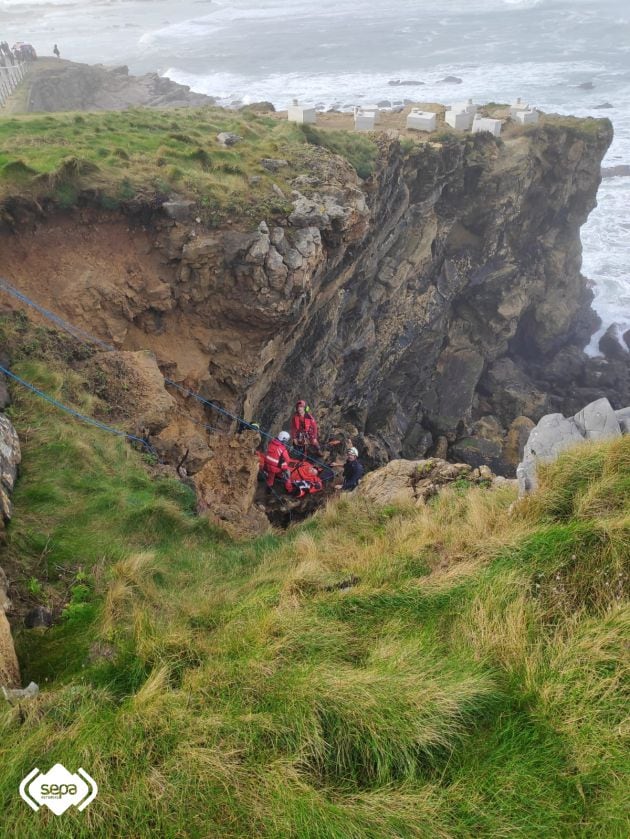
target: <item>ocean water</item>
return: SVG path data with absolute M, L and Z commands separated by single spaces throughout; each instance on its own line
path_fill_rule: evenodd
M 156 71 L 230 105 L 268 99 L 282 109 L 295 97 L 322 107 L 345 107 L 362 101 L 401 100 L 452 102 L 472 97 L 477 101 L 509 102 L 518 96 L 547 112 L 610 117 L 616 136 L 603 165 L 630 164 L 630 4 L 625 0 L 394 0 L 189 0 L 0 0 L 0 38 L 31 41 L 41 55 L 51 53 L 53 43 L 58 43 L 63 57 L 78 61 L 128 64 L 132 73 Z M 595 308 L 604 323 L 588 347 L 595 354 L 601 332 L 614 322 L 621 333 L 630 327 L 630 176 L 603 180 L 596 207 L 582 231 L 583 273 L 594 282 Z M 463 79 L 458 85 L 441 82 L 448 75 Z M 389 85 L 394 80 L 423 82 L 419 85 Z

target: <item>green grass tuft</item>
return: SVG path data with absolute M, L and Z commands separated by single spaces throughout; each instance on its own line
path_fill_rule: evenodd
M 307 141 L 312 144 L 326 149 L 347 159 L 353 166 L 361 178 L 367 179 L 373 174 L 378 153 L 378 146 L 371 138 L 348 131 L 327 131 L 319 130 L 309 125 L 302 125 L 301 128 Z
M 256 189 L 250 187 L 249 176 L 261 176 L 260 159 L 280 156 L 292 162 L 302 160 L 307 140 L 297 126 L 265 117 L 214 108 L 189 108 L 165 111 L 137 108 L 122 112 L 42 115 L 27 115 L 0 120 L 0 203 L 16 194 L 37 200 L 52 199 L 65 208 L 95 199 L 105 208 L 117 208 L 123 201 L 138 200 L 151 204 L 173 191 L 198 203 L 199 213 L 207 224 L 215 225 L 234 215 L 259 223 L 261 217 L 283 214 L 286 208 L 278 205 L 271 178 L 265 173 Z M 216 140 L 216 135 L 224 131 L 238 133 L 243 139 L 234 149 L 224 149 Z M 295 169 L 290 166 L 272 180 L 289 194 Z

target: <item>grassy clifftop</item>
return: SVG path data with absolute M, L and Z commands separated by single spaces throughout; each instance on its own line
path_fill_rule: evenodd
M 149 477 L 143 458 L 119 441 L 74 423 L 30 395 L 15 390 L 12 417 L 24 444 L 24 459 L 7 546 L 0 556 L 27 600 L 64 603 L 62 623 L 41 634 L 23 630 L 16 635 L 24 678 L 38 680 L 44 691 L 20 709 L 0 705 L 0 795 L 4 830 L 23 837 L 51 836 L 392 837 L 623 837 L 627 836 L 627 641 L 630 622 L 627 594 L 630 529 L 630 438 L 575 450 L 544 471 L 539 494 L 512 509 L 513 492 L 455 488 L 424 509 L 378 508 L 348 497 L 287 534 L 242 544 L 231 542 L 192 513 L 193 497 L 177 482 Z M 99 783 L 100 795 L 84 813 L 33 814 L 17 796 L 19 781 L 36 765 L 44 771 L 57 761 L 87 770 Z M 84 411 L 95 407 L 87 384 L 60 361 L 44 367 L 31 339 L 15 351 L 15 370 Z
M 106 208 L 114 208 L 136 198 L 149 203 L 175 193 L 197 201 L 200 213 L 208 224 L 229 214 L 260 219 L 262 213 L 287 212 L 291 178 L 309 171 L 315 145 L 324 145 L 345 155 L 364 178 L 370 172 L 377 146 L 368 138 L 343 132 L 305 133 L 297 125 L 248 112 L 228 111 L 220 108 L 204 107 L 165 110 L 135 109 L 122 112 L 34 115 L 0 119 L 0 202 L 16 195 L 28 196 L 40 201 L 49 199 L 64 207 L 76 206 L 82 193 Z M 237 133 L 243 140 L 234 147 L 222 147 L 215 138 L 221 132 Z M 263 158 L 285 159 L 289 164 L 271 173 L 260 164 Z

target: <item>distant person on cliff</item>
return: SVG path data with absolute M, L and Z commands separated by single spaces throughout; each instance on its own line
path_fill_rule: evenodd
M 58 48 L 57 44 L 55 44 L 53 50 L 54 55 L 58 58 L 60 58 L 60 52 Z
M 304 455 L 312 453 L 319 457 L 321 453 L 318 440 L 318 430 L 316 421 L 309 411 L 307 404 L 304 400 L 298 400 L 295 407 L 295 412 L 291 421 L 291 434 L 293 446 Z
M 335 490 L 352 491 L 357 487 L 364 473 L 364 469 L 358 458 L 358 450 L 354 447 L 350 447 L 347 452 L 347 458 L 343 470 L 343 475 L 344 479 L 343 484 L 339 484 L 335 486 Z

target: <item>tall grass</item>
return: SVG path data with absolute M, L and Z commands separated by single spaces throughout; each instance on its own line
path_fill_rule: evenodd
M 12 415 L 24 444 L 24 462 L 2 565 L 42 580 L 43 600 L 67 605 L 63 621 L 45 633 L 16 632 L 24 678 L 40 682 L 41 696 L 19 707 L 0 706 L 0 794 L 3 836 L 109 836 L 334 837 L 626 837 L 629 825 L 627 800 L 628 574 L 630 439 L 569 451 L 542 473 L 538 495 L 515 505 L 512 490 L 446 492 L 425 508 L 377 508 L 357 498 L 340 499 L 304 525 L 245 544 L 235 544 L 192 514 L 190 498 L 176 481 L 150 478 L 141 455 L 91 429 L 73 424 L 29 395 L 15 390 Z M 84 813 L 34 814 L 18 797 L 18 783 L 35 765 L 45 770 L 58 760 L 72 771 L 82 765 L 99 783 L 99 796 Z M 17 369 L 51 390 L 72 394 L 77 403 L 93 398 L 60 361 L 47 368 L 24 356 Z
M 266 117 L 215 108 L 187 108 L 164 111 L 137 108 L 121 112 L 73 114 L 29 115 L 0 119 L 0 201 L 16 194 L 29 195 L 38 200 L 50 198 L 67 208 L 76 205 L 83 195 L 109 209 L 135 198 L 149 202 L 174 192 L 197 201 L 199 214 L 210 224 L 219 222 L 231 213 L 260 221 L 261 214 L 278 212 L 278 198 L 271 185 L 275 183 L 288 193 L 298 170 L 293 164 L 272 176 L 259 163 L 265 157 L 284 157 L 292 164 L 299 152 L 300 166 L 308 149 L 306 139 L 296 126 Z M 236 133 L 243 138 L 238 145 L 227 150 L 217 143 L 216 134 L 226 131 Z M 259 179 L 253 188 L 249 180 L 253 175 Z

